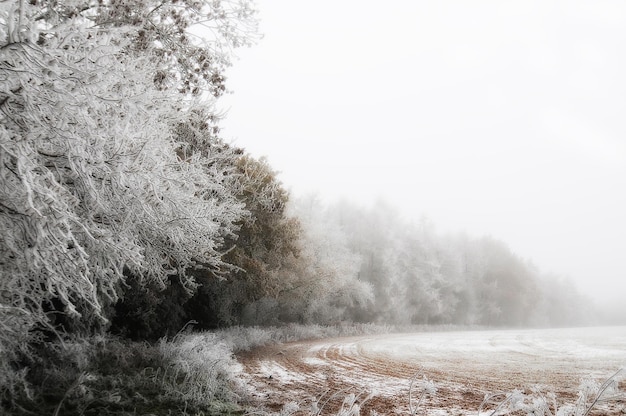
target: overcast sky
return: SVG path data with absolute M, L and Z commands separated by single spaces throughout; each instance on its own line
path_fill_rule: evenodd
M 222 102 L 229 109 L 222 134 L 256 156 L 267 156 L 287 188 L 298 196 L 315 190 L 326 200 L 343 198 L 365 204 L 382 197 L 410 218 L 429 217 L 440 231 L 465 231 L 472 236 L 490 235 L 507 243 L 516 254 L 532 260 L 541 270 L 571 277 L 585 293 L 614 298 L 626 296 L 626 1 L 562 1 L 316 0 L 257 0 L 265 38 L 252 49 L 237 52 L 240 58 L 228 75 L 228 85 L 234 93 Z

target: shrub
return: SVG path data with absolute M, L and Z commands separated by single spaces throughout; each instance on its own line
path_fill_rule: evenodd
M 190 415 L 211 413 L 215 408 L 222 412 L 228 412 L 237 408 L 233 402 L 237 397 L 237 375 L 240 369 L 227 345 L 218 341 L 213 334 L 199 335 L 180 335 L 169 341 L 164 339 L 156 344 L 132 342 L 108 336 L 101 336 L 64 343 L 52 342 L 43 343 L 29 356 L 37 358 L 23 364 L 22 370 L 10 372 L 17 379 L 11 382 L 21 388 L 3 392 L 4 399 L 0 407 L 0 415 L 15 416 L 33 414 L 64 415 L 68 414 L 93 415 L 132 415 L 141 414 L 168 415 L 185 412 Z
M 218 339 L 216 335 L 211 333 L 204 334 L 178 335 L 171 342 L 163 339 L 158 343 L 158 349 L 164 361 L 167 365 L 160 368 L 162 372 L 158 377 L 166 394 L 176 401 L 180 401 L 194 405 L 202 406 L 216 399 L 233 403 L 237 398 L 236 392 L 242 388 L 237 381 L 237 377 L 242 371 L 241 365 L 233 357 L 232 350 L 228 344 Z

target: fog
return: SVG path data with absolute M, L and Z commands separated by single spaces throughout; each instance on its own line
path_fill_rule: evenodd
M 603 393 L 620 387 L 616 374 L 605 384 L 595 382 L 625 357 L 623 328 L 605 324 L 625 324 L 623 238 L 626 233 L 626 173 L 624 56 L 626 3 L 474 2 L 334 0 L 259 0 L 265 38 L 260 40 L 252 0 L 183 2 L 63 2 L 10 0 L 0 3 L 0 340 L 0 414 L 65 414 L 79 408 L 92 415 L 104 408 L 125 414 L 232 411 L 263 414 L 391 412 L 399 402 L 413 415 L 415 398 L 435 392 L 431 380 L 441 380 L 440 411 L 476 411 L 490 391 L 506 392 L 504 402 L 545 409 L 549 397 L 559 415 L 574 409 L 565 402 L 559 411 L 551 391 L 576 400 L 576 410 L 593 407 Z M 395 383 L 385 400 L 373 396 L 383 379 Z M 539 383 L 553 389 L 522 397 L 520 390 Z M 594 377 L 575 392 L 583 371 Z M 510 372 L 498 364 L 516 358 Z M 290 386 L 283 374 L 302 381 Z M 379 407 L 360 407 L 371 399 Z
M 315 192 L 326 201 L 347 200 L 368 205 L 382 197 L 411 221 L 427 216 L 441 233 L 465 232 L 472 236 L 488 235 L 505 242 L 516 254 L 530 260 L 544 272 L 567 277 L 600 304 L 619 303 L 626 287 L 626 263 L 622 261 L 626 228 L 626 144 L 625 138 L 626 83 L 625 79 L 626 5 L 622 2 L 488 1 L 484 2 L 336 1 L 325 0 L 309 3 L 280 0 L 258 0 L 264 39 L 252 49 L 238 52 L 240 59 L 228 74 L 228 84 L 235 93 L 226 99 L 222 135 L 260 157 L 266 155 L 294 196 Z

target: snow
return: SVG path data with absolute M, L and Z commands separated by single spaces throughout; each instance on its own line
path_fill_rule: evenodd
M 303 392 L 309 392 L 312 397 L 332 387 L 359 392 L 373 392 L 396 410 L 407 411 L 409 390 L 413 384 L 413 400 L 422 393 L 422 386 L 432 381 L 438 390 L 436 394 L 425 396 L 422 405 L 426 415 L 453 414 L 457 415 L 476 414 L 484 395 L 517 390 L 530 392 L 534 386 L 542 385 L 557 394 L 557 398 L 576 397 L 581 380 L 590 377 L 602 381 L 626 365 L 626 327 L 600 327 L 594 328 L 530 329 L 439 332 L 367 336 L 288 344 L 279 358 L 262 360 L 259 364 L 260 373 L 281 383 L 282 392 L 288 397 L 302 397 Z
M 485 331 L 468 331 L 412 334 L 397 335 L 360 343 L 361 353 L 382 355 L 386 357 L 405 360 L 435 353 L 441 356 L 448 354 L 461 355 L 470 355 L 474 358 L 502 353 L 510 355 L 514 353 L 530 355 L 546 359 L 552 357 L 566 357 L 580 359 L 590 359 L 599 358 L 613 361 L 621 359 L 626 364 L 626 327 L 598 327 L 596 328 L 576 328 Z
M 260 362 L 259 369 L 259 373 L 269 378 L 271 377 L 284 383 L 299 382 L 306 382 L 306 377 L 296 372 L 290 371 L 281 365 L 274 361 L 265 360 Z
M 330 364 L 329 362 L 315 357 L 303 357 L 303 362 L 310 365 L 319 366 L 329 366 Z

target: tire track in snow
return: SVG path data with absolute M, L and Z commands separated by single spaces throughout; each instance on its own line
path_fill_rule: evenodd
M 509 392 L 515 389 L 528 389 L 538 384 L 548 386 L 562 399 L 575 400 L 581 378 L 593 372 L 600 377 L 608 375 L 618 368 L 618 363 L 626 363 L 626 338 L 606 342 L 610 349 L 563 335 L 552 339 L 550 333 L 529 331 L 457 332 L 368 336 L 293 343 L 259 349 L 239 356 L 249 375 L 252 401 L 277 411 L 288 401 L 298 401 L 304 409 L 317 399 L 326 404 L 322 414 L 331 414 L 339 408 L 342 400 L 348 393 L 363 394 L 374 391 L 377 395 L 364 405 L 362 414 L 368 414 L 368 408 L 383 414 L 408 411 L 409 384 L 417 373 L 434 381 L 439 391 L 435 398 L 427 398 L 424 408 L 431 415 L 446 408 L 446 414 L 457 415 L 475 414 L 486 393 Z

